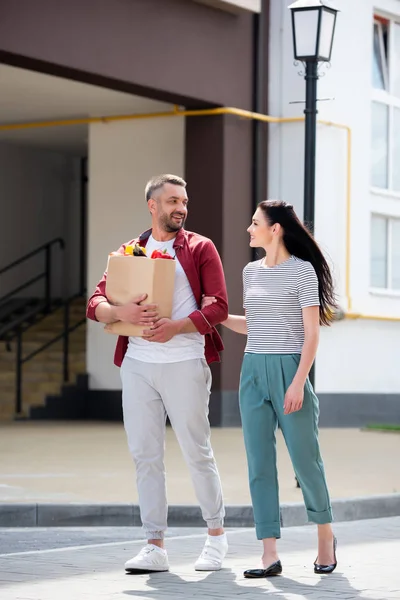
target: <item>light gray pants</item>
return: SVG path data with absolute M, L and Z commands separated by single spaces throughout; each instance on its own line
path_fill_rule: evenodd
M 121 369 L 124 426 L 127 436 L 129 448 L 136 466 L 138 492 L 142 524 L 148 539 L 162 539 L 167 528 L 167 503 L 164 458 L 166 418 L 168 416 L 189 469 L 198 501 L 202 511 L 202 515 L 209 528 L 215 529 L 223 526 L 224 511 L 221 484 L 210 441 L 210 427 L 208 419 L 208 408 L 211 385 L 211 372 L 205 360 L 197 359 L 174 363 L 145 363 L 125 356 Z

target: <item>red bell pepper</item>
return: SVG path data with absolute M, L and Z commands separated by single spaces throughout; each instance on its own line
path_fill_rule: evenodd
M 173 257 L 168 254 L 166 250 L 165 250 L 162 252 L 158 250 L 154 250 L 152 253 L 150 258 L 153 259 L 161 258 L 164 259 L 172 259 L 173 261 Z

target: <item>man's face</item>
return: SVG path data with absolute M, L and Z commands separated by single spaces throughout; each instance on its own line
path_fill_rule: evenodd
M 185 188 L 181 186 L 168 183 L 154 193 L 154 198 L 149 200 L 149 204 L 150 212 L 160 228 L 169 233 L 178 232 L 184 225 L 187 217 L 188 209 L 187 210 L 188 200 L 187 194 Z

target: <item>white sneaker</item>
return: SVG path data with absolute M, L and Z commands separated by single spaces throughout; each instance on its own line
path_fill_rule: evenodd
M 163 549 L 151 544 L 147 544 L 137 555 L 125 563 L 125 570 L 134 573 L 140 573 L 161 572 L 169 570 L 169 566 L 167 552 Z
M 219 536 L 208 536 L 201 554 L 195 564 L 195 571 L 217 571 L 221 569 L 223 560 L 228 550 L 228 543 L 226 534 Z

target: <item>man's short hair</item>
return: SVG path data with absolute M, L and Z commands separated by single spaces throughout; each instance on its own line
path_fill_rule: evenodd
M 181 186 L 185 188 L 187 184 L 185 180 L 178 176 L 170 174 L 163 174 L 154 177 L 150 179 L 146 185 L 145 189 L 145 193 L 146 201 L 153 197 L 154 192 L 163 187 L 163 185 L 168 183 Z

